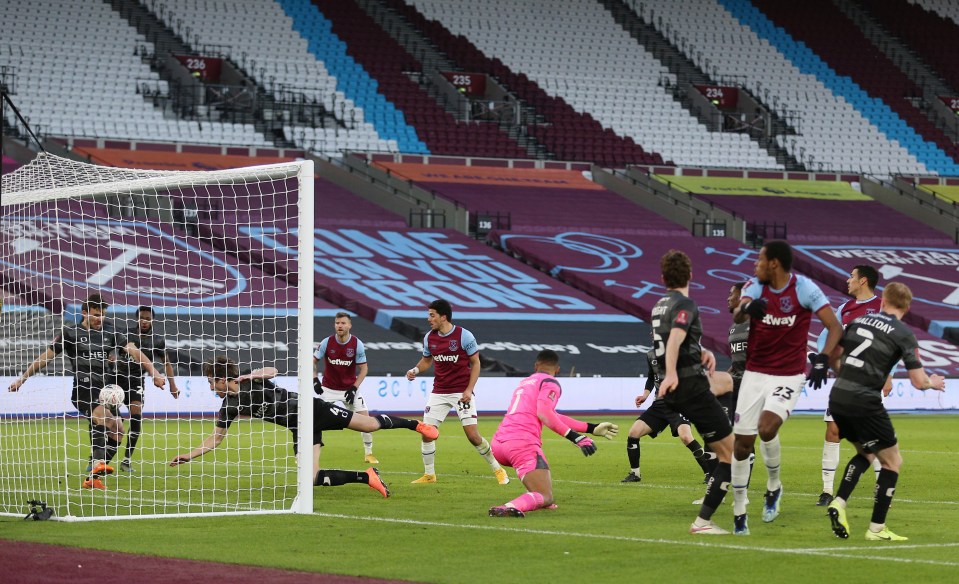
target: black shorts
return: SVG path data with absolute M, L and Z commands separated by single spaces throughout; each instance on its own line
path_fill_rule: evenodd
M 849 415 L 842 412 L 841 406 L 838 413 L 835 408 L 831 408 L 833 419 L 838 428 L 840 438 L 851 442 L 860 444 L 865 452 L 874 453 L 896 445 L 898 441 L 895 431 L 887 412 L 870 413 L 865 415 Z
M 727 415 L 731 423 L 734 421 L 736 402 L 736 395 L 732 391 L 721 396 L 717 396 L 717 400 Z
M 116 376 L 116 384 L 125 390 L 125 404 L 129 405 L 134 402 L 138 402 L 143 403 L 144 391 L 144 380 L 143 376 L 130 376 L 119 372 Z
M 727 414 L 715 396 L 710 392 L 708 382 L 705 378 L 701 379 L 695 378 L 681 381 L 680 388 L 669 394 L 663 401 L 673 410 L 682 415 L 694 425 L 705 442 L 709 443 L 721 440 L 732 433 L 732 426 Z
M 313 445 L 323 445 L 322 438 L 322 431 L 327 430 L 342 430 L 348 428 L 349 424 L 353 417 L 354 413 L 349 410 L 326 402 L 320 398 L 314 398 L 313 423 Z
M 660 399 L 656 399 L 649 408 L 640 415 L 637 419 L 643 421 L 653 431 L 649 434 L 653 439 L 668 426 L 671 429 L 672 437 L 678 437 L 678 429 L 680 425 L 689 424 L 688 420 L 680 414 L 674 411 Z
M 99 375 L 79 374 L 75 374 L 71 396 L 71 402 L 80 414 L 87 418 L 91 417 L 93 411 L 99 402 L 99 392 L 106 384 L 104 378 Z

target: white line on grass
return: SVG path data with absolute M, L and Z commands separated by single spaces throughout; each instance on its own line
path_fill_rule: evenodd
M 578 537 L 638 543 L 674 545 L 736 550 L 741 551 L 777 553 L 791 555 L 806 555 L 904 563 L 925 564 L 952 567 L 959 567 L 959 562 L 952 562 L 920 559 L 896 558 L 883 555 L 867 555 L 849 554 L 845 548 L 774 548 L 716 543 L 713 538 L 709 541 L 686 541 L 657 538 L 644 538 L 594 533 L 582 533 L 563 531 L 531 529 L 475 524 L 459 524 L 408 519 L 348 515 L 333 513 L 313 512 L 314 515 L 328 518 L 452 528 L 460 529 L 481 530 L 564 537 Z M 941 547 L 958 544 L 931 544 L 927 546 L 918 544 L 908 546 L 913 549 L 920 549 L 926 547 Z M 853 548 L 854 550 L 865 549 L 879 549 L 874 546 Z M 889 546 L 888 550 L 900 549 L 905 546 Z

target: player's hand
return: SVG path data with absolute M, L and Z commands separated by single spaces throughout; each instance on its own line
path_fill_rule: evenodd
M 827 354 L 823 353 L 810 353 L 808 357 L 812 366 L 806 380 L 813 389 L 817 390 L 823 386 L 828 372 L 828 363 L 829 359 Z
M 188 462 L 192 459 L 187 455 L 177 455 L 169 464 L 169 466 L 174 467 L 179 465 Z
M 14 380 L 10 385 L 8 389 L 9 392 L 17 392 L 21 386 L 25 383 L 26 379 L 21 376 Z
M 166 384 L 166 380 L 165 376 L 161 374 L 156 374 L 158 375 L 153 376 L 153 382 L 155 386 L 159 388 L 163 388 Z
M 747 314 L 752 318 L 757 319 L 762 319 L 765 315 L 767 310 L 768 300 L 764 298 L 758 298 L 751 300 L 741 307 L 741 311 Z
M 651 394 L 652 393 L 644 391 L 644 393 L 636 397 L 635 402 L 635 404 L 637 408 L 641 406 Z
M 344 401 L 346 404 L 353 405 L 355 400 L 356 395 L 358 390 L 356 386 L 351 386 L 351 388 L 345 391 Z
M 407 380 L 409 381 L 413 381 L 416 377 L 419 372 L 417 367 L 414 367 L 407 371 L 406 376 Z
M 618 433 L 618 425 L 607 422 L 599 423 L 592 433 L 595 436 L 600 436 L 604 437 L 608 440 L 612 440 Z
M 322 395 L 324 392 L 322 385 L 322 383 L 318 378 L 314 377 L 313 382 L 313 388 L 315 395 Z
M 170 392 L 171 396 L 175 399 L 178 399 L 180 392 L 178 388 L 172 378 L 170 380 Z
M 938 391 L 945 391 L 945 379 L 943 375 L 934 374 L 929 377 L 930 379 L 930 385 L 929 389 L 932 389 Z
M 702 349 L 701 356 L 701 364 L 706 368 L 707 372 L 711 375 L 715 371 L 716 365 L 716 360 L 715 356 L 712 352 L 707 349 Z
M 597 447 L 593 441 L 589 437 L 584 435 L 580 435 L 579 437 L 575 439 L 574 444 L 579 447 L 585 456 L 590 456 L 597 451 Z
M 674 372 L 672 373 L 667 373 L 660 385 L 658 396 L 663 398 L 668 393 L 672 391 L 678 387 L 678 375 Z
M 473 394 L 472 390 L 468 390 L 463 392 L 461 397 L 458 402 L 464 405 L 468 405 L 471 401 Z

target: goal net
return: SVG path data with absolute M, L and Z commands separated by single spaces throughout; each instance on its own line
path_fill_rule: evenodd
M 312 409 L 298 395 L 312 395 L 313 280 L 313 162 L 306 161 L 206 172 L 131 170 L 96 166 L 41 153 L 33 162 L 3 177 L 0 225 L 0 479 L 0 514 L 25 516 L 32 501 L 42 501 L 58 518 L 75 520 L 244 513 L 312 512 Z M 298 272 L 282 271 L 238 243 L 247 237 L 284 237 L 286 253 L 298 256 Z M 112 416 L 84 415 L 81 396 L 99 389 L 115 382 L 125 388 L 125 399 Z M 226 399 L 211 390 L 203 363 L 224 356 L 237 365 L 242 383 L 228 385 Z M 146 365 L 131 365 L 133 345 L 168 380 L 159 388 Z M 270 382 L 246 381 L 241 374 L 266 367 L 277 370 Z M 99 320 L 95 294 L 109 306 Z M 171 467 L 172 460 L 192 455 L 192 460 Z M 291 413 L 277 403 L 290 396 Z M 106 458 L 112 473 L 97 463 Z

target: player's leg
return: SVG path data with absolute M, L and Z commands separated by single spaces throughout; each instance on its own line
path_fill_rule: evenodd
M 767 471 L 767 489 L 764 497 L 763 522 L 771 522 L 780 514 L 783 489 L 780 478 L 781 462 L 781 446 L 778 431 L 794 409 L 805 382 L 805 376 L 801 374 L 791 376 L 769 376 L 770 385 L 758 426 L 758 431 L 761 441 L 760 448 Z
M 121 470 L 125 472 L 133 472 L 132 461 L 142 430 L 142 416 L 144 391 L 142 378 L 126 380 L 125 392 L 125 397 L 130 416 L 130 425 L 127 437 L 124 458 L 121 462 Z M 122 380 L 124 376 L 118 376 L 118 383 Z
M 718 462 L 718 458 L 715 452 L 707 451 L 693 436 L 689 422 L 680 416 L 676 416 L 678 418 L 670 423 L 672 433 L 674 437 L 678 437 L 691 453 L 704 474 L 704 483 L 708 481 L 709 475 L 715 466 L 715 462 Z
M 509 483 L 509 478 L 505 469 L 501 467 L 492 452 L 489 442 L 480 435 L 477 427 L 478 419 L 475 396 L 467 405 L 458 401 L 456 410 L 466 436 L 469 441 L 490 466 L 499 484 L 504 485 Z
M 822 465 L 821 470 L 822 474 L 823 490 L 816 504 L 818 506 L 828 506 L 832 499 L 832 495 L 834 491 L 834 480 L 840 457 L 840 441 L 838 429 L 827 407 L 824 417 L 826 426 L 822 456 Z
M 549 466 L 540 446 L 524 444 L 519 441 L 500 442 L 494 438 L 492 446 L 496 459 L 505 466 L 513 466 L 527 490 L 527 492 L 500 506 L 489 509 L 489 515 L 495 517 L 524 517 L 526 512 L 553 505 L 553 499 Z
M 747 504 L 747 491 L 750 480 L 750 454 L 753 453 L 758 430 L 759 421 L 765 400 L 765 381 L 766 375 L 746 370 L 743 376 L 738 397 L 737 396 L 733 429 L 734 435 L 733 458 L 731 462 L 731 485 L 734 497 L 734 515 L 738 521 L 746 522 Z
M 861 436 L 869 436 L 864 443 L 870 444 L 881 464 L 881 469 L 875 488 L 873 512 L 866 536 L 866 540 L 903 541 L 909 538 L 894 534 L 886 526 L 886 518 L 896 487 L 902 462 L 902 457 L 898 447 L 897 438 L 888 413 L 884 412 L 864 418 Z
M 378 460 L 373 454 L 373 440 L 372 433 L 368 432 L 361 432 L 361 437 L 364 449 L 364 461 L 370 464 L 378 464 Z M 362 415 L 369 416 L 369 411 L 362 396 L 357 391 L 352 404 L 345 404 L 356 413 Z
M 728 372 L 721 371 L 717 371 L 712 374 L 709 377 L 710 390 L 717 398 L 731 393 L 734 388 L 734 381 L 732 377 Z
M 424 440 L 431 441 L 438 437 L 438 429 L 434 426 L 413 420 L 394 415 L 378 414 L 371 417 L 365 413 L 354 412 L 347 427 L 352 430 L 367 434 L 381 430 L 398 429 L 406 429 L 420 433 Z
M 112 474 L 114 470 L 110 463 L 118 450 L 123 434 L 122 421 L 112 410 L 98 403 L 89 403 L 92 431 L 91 460 L 92 467 L 90 473 L 82 484 L 83 488 L 92 488 L 105 489 L 105 486 L 100 479 L 105 475 Z
M 427 404 L 424 410 L 423 423 L 437 428 L 444 421 L 450 410 L 454 407 L 458 399 L 457 394 L 439 394 L 431 393 L 428 398 Z M 423 436 L 421 443 L 421 452 L 424 468 L 424 475 L 411 483 L 415 484 L 435 483 L 437 479 L 435 468 L 436 441 Z
M 634 423 L 628 432 L 626 448 L 630 471 L 621 482 L 626 483 L 641 482 L 640 458 L 641 460 L 640 439 L 644 436 L 648 435 L 653 432 L 644 416 L 648 417 L 645 411 Z
M 725 534 L 730 533 L 714 524 L 711 518 L 724 499 L 731 481 L 731 464 L 733 456 L 734 439 L 726 411 L 722 408 L 717 400 L 710 394 L 703 392 L 701 399 L 693 401 L 683 407 L 683 415 L 695 424 L 699 432 L 717 455 L 718 463 L 709 476 L 706 485 L 706 490 L 698 516 L 690 527 L 690 533 L 699 534 Z
M 326 469 L 319 469 L 319 461 L 322 444 L 321 440 L 320 443 L 314 444 L 314 486 L 338 486 L 346 484 L 365 484 L 386 498 L 391 495 L 388 486 L 380 477 L 379 472 L 376 468 L 371 467 L 365 471 Z

